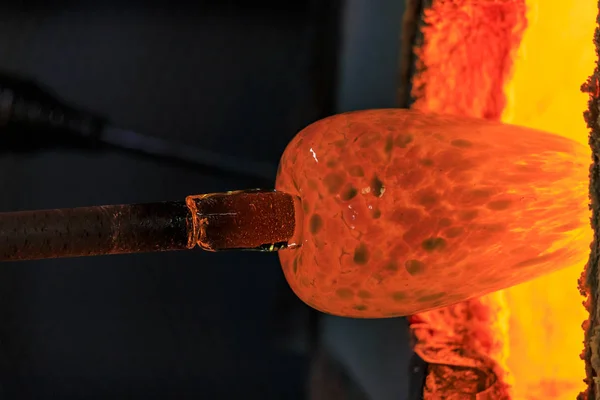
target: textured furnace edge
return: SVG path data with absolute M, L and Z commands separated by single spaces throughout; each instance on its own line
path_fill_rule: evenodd
M 408 108 L 412 101 L 411 95 L 412 85 L 412 77 L 415 72 L 416 60 L 415 48 L 418 44 L 418 39 L 421 34 L 420 29 L 422 22 L 422 14 L 425 0 L 405 0 L 405 10 L 402 17 L 402 27 L 400 41 L 400 54 L 398 74 L 397 98 L 396 105 L 400 108 Z
M 597 374 L 600 369 L 600 311 L 599 306 L 600 256 L 600 147 L 600 59 L 599 59 L 592 74 L 580 90 L 589 94 L 588 110 L 583 114 L 590 131 L 589 143 L 592 151 L 592 164 L 590 170 L 590 190 L 592 217 L 591 222 L 594 233 L 594 240 L 591 246 L 590 258 L 579 282 L 580 290 L 586 298 L 585 306 L 589 313 L 589 319 L 582 324 L 585 331 L 584 350 L 581 357 L 585 360 L 587 389 L 578 396 L 578 400 L 600 400 L 600 393 L 597 389 L 598 380 Z M 593 39 L 597 57 L 600 57 L 600 30 L 597 25 Z M 599 14 L 596 21 L 600 24 L 600 2 L 598 2 Z

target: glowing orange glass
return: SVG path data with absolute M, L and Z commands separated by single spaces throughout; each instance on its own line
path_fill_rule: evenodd
M 447 305 L 517 284 L 586 259 L 591 239 L 587 191 L 589 154 L 585 146 L 565 138 L 535 130 L 476 119 L 430 115 L 408 110 L 370 110 L 339 115 L 315 123 L 298 134 L 284 153 L 275 188 L 298 196 L 302 199 L 302 230 L 296 239 L 301 248 L 279 252 L 285 275 L 295 293 L 312 307 L 337 315 L 366 318 L 407 315 Z

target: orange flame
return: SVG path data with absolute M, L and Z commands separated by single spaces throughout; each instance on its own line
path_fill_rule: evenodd
M 584 144 L 588 143 L 588 132 L 582 113 L 587 107 L 587 96 L 578 89 L 594 69 L 595 53 L 592 41 L 596 24 L 597 3 L 593 1 L 528 0 L 528 24 L 514 66 L 514 74 L 506 86 L 507 101 L 502 120 L 508 122 L 552 132 Z M 584 364 L 580 357 L 583 338 L 582 323 L 587 317 L 577 285 L 583 265 L 574 265 L 562 271 L 507 290 L 505 295 L 511 314 L 509 329 L 510 352 L 507 364 L 515 377 L 514 398 L 519 399 L 574 399 L 585 387 L 583 380 L 585 376 Z
M 415 107 L 426 110 L 489 118 L 545 130 L 587 144 L 587 132 L 582 114 L 586 107 L 586 97 L 578 89 L 594 68 L 593 37 L 598 4 L 590 0 L 573 1 L 551 0 L 504 1 L 436 0 L 425 16 L 424 43 L 418 51 L 421 73 L 415 79 L 417 101 Z M 576 283 L 584 265 L 566 266 L 567 269 L 519 286 L 445 309 L 421 314 L 413 318 L 413 328 L 417 338 L 416 350 L 430 362 L 441 363 L 450 361 L 428 353 L 432 339 L 423 327 L 435 328 L 442 338 L 436 336 L 434 344 L 444 343 L 448 347 L 462 347 L 463 356 L 449 360 L 456 365 L 473 366 L 495 374 L 502 383 L 513 385 L 510 391 L 504 390 L 502 384 L 480 393 L 476 399 L 510 398 L 522 400 L 573 399 L 584 388 L 585 368 L 579 357 L 582 347 L 583 333 L 580 325 L 587 318 Z M 441 393 L 437 374 L 444 374 L 434 368 L 428 378 L 425 399 L 438 399 Z

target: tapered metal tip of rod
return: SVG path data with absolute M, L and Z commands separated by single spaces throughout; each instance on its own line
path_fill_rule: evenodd
M 286 193 L 272 190 L 256 190 L 237 191 L 187 196 L 186 202 L 191 212 L 194 242 L 200 247 L 208 251 L 231 250 L 236 249 L 266 251 L 277 251 L 294 245 L 294 236 L 296 232 L 296 223 L 298 199 Z

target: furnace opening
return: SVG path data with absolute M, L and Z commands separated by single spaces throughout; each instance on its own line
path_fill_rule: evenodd
M 492 119 L 547 131 L 587 144 L 589 132 L 583 117 L 589 97 L 578 89 L 594 69 L 596 56 L 593 41 L 598 5 L 595 1 L 526 0 L 483 1 L 457 0 L 434 0 L 424 15 L 423 43 L 416 49 L 419 73 L 414 78 L 415 109 Z M 577 283 L 584 265 L 572 265 L 557 273 L 478 299 L 412 317 L 413 330 L 417 339 L 416 350 L 431 366 L 425 389 L 425 399 L 437 399 L 443 393 L 478 394 L 477 399 L 559 400 L 574 399 L 585 389 L 585 367 L 580 355 L 583 347 L 584 333 L 581 326 L 587 315 Z M 443 384 L 453 376 L 456 381 L 450 386 Z M 589 245 L 579 251 L 589 254 Z

